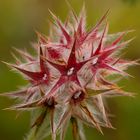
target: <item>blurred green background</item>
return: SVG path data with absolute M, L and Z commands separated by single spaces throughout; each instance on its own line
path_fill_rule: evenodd
M 11 53 L 12 47 L 21 48 L 25 48 L 29 49 L 31 47 L 30 43 L 36 41 L 37 38 L 34 31 L 37 30 L 43 33 L 48 34 L 49 26 L 48 21 L 51 19 L 48 10 L 48 8 L 52 10 L 58 16 L 64 21 L 64 20 L 67 15 L 68 11 L 68 7 L 65 0 L 0 0 L 0 60 L 10 62 L 14 62 Z M 135 77 L 133 78 L 125 78 L 121 80 L 119 84 L 124 87 L 125 90 L 137 93 L 136 98 L 124 97 L 120 97 L 109 99 L 109 104 L 111 112 L 116 116 L 112 118 L 112 122 L 116 130 L 107 129 L 103 129 L 104 136 L 100 134 L 97 130 L 91 128 L 85 127 L 86 134 L 88 140 L 94 140 L 92 139 L 101 140 L 140 140 L 140 66 L 134 66 L 136 67 L 129 68 L 128 72 Z M 129 46 L 125 51 L 126 53 L 125 57 L 133 60 L 139 58 L 140 54 L 140 0 L 85 0 L 86 7 L 87 11 L 87 15 L 88 27 L 94 26 L 96 22 L 106 10 L 110 8 L 110 13 L 108 18 L 110 23 L 110 28 L 109 33 L 113 33 L 130 29 L 135 29 L 136 31 L 128 35 L 128 39 L 136 35 L 136 38 Z M 30 116 L 28 112 L 23 113 L 16 119 L 17 111 L 5 111 L 1 109 L 11 106 L 14 101 L 3 97 L 0 97 L 0 140 L 22 140 L 30 128 L 29 126 L 30 120 Z M 0 63 L 0 92 L 5 92 L 15 90 L 20 86 L 25 85 L 26 83 L 21 76 L 17 74 L 10 71 L 9 68 L 2 63 Z M 69 0 L 72 6 L 78 14 L 82 6 L 83 0 Z M 70 128 L 67 134 L 67 140 L 72 140 L 71 135 Z

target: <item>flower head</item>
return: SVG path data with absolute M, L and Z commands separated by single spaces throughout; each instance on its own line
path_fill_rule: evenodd
M 112 81 L 107 79 L 112 75 L 129 76 L 124 70 L 130 65 L 134 64 L 137 62 L 124 60 L 118 56 L 118 52 L 127 45 L 131 40 L 122 42 L 122 39 L 127 32 L 123 32 L 112 35 L 108 34 L 108 23 L 105 21 L 108 11 L 90 31 L 86 30 L 86 19 L 84 7 L 78 17 L 72 10 L 71 14 L 64 24 L 51 12 L 52 15 L 55 22 L 52 29 L 53 30 L 48 37 L 45 36 L 37 32 L 38 39 L 38 43 L 34 46 L 37 53 L 38 54 L 34 57 L 26 52 L 15 49 L 24 59 L 25 63 L 16 58 L 16 64 L 8 64 L 13 68 L 23 74 L 29 82 L 28 86 L 18 91 L 9 93 L 2 95 L 20 98 L 22 103 L 12 107 L 9 109 L 27 110 L 32 109 L 34 121 L 31 126 L 35 128 L 35 138 L 41 140 L 50 132 L 51 132 L 53 140 L 56 140 L 56 135 L 60 133 L 61 140 L 63 140 L 65 135 L 66 129 L 70 121 L 72 124 L 74 138 L 84 140 L 85 137 L 82 131 L 82 123 L 96 128 L 102 133 L 101 127 L 106 127 L 113 128 L 109 120 L 109 115 L 105 108 L 104 103 L 105 98 L 109 96 L 120 95 L 130 95 L 129 93 L 125 92 L 115 84 L 115 79 Z

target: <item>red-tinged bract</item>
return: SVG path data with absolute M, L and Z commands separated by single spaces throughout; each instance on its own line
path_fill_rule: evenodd
M 73 136 L 75 140 L 85 140 L 85 136 L 83 130 L 83 123 L 97 129 L 102 133 L 102 127 L 113 128 L 109 120 L 110 115 L 105 106 L 104 102 L 107 97 L 118 96 L 122 95 L 127 96 L 132 95 L 126 92 L 117 86 L 116 78 L 123 76 L 130 76 L 124 71 L 127 67 L 137 63 L 134 61 L 122 60 L 119 55 L 119 51 L 125 47 L 131 40 L 123 42 L 122 39 L 127 32 L 122 32 L 115 34 L 108 34 L 108 23 L 106 22 L 107 12 L 91 30 L 86 30 L 86 16 L 84 7 L 78 17 L 72 10 L 69 17 L 64 24 L 51 12 L 53 18 L 55 23 L 52 27 L 50 34 L 51 35 L 47 37 L 37 32 L 38 42 L 34 47 L 37 52 L 37 56 L 33 56 L 23 50 L 15 50 L 23 57 L 25 64 L 14 55 L 17 64 L 8 64 L 14 69 L 19 72 L 29 81 L 29 85 L 18 91 L 4 94 L 2 95 L 6 96 L 18 98 L 23 102 L 8 109 L 25 110 L 32 110 L 32 134 L 35 140 L 41 140 L 51 133 L 52 137 L 52 140 L 56 140 L 56 136 L 60 134 L 60 139 L 64 140 L 67 127 L 70 121 L 72 125 Z M 112 81 L 107 79 L 113 75 L 118 75 Z M 30 136 L 26 138 L 29 139 Z

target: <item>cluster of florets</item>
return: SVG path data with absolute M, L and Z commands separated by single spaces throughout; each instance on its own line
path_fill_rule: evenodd
M 35 138 L 40 140 L 50 133 L 52 134 L 52 139 L 55 140 L 58 133 L 60 135 L 61 140 L 63 140 L 69 123 L 70 122 L 72 123 L 73 135 L 75 139 L 85 140 L 82 125 L 85 124 L 96 128 L 102 133 L 101 127 L 107 127 L 112 128 L 109 118 L 109 114 L 104 106 L 104 101 L 106 97 L 117 95 L 130 95 L 119 88 L 115 82 L 117 80 L 109 80 L 111 75 L 129 76 L 124 70 L 130 65 L 136 63 L 121 59 L 119 56 L 119 50 L 125 47 L 130 41 L 123 42 L 121 41 L 126 32 L 122 32 L 108 35 L 108 24 L 106 21 L 107 12 L 92 29 L 88 31 L 86 29 L 86 17 L 84 9 L 83 9 L 78 17 L 73 11 L 67 19 L 64 24 L 53 14 L 51 13 L 55 22 L 48 38 L 37 32 L 38 38 L 38 43 L 34 46 L 38 56 L 33 56 L 24 51 L 18 50 L 16 51 L 24 58 L 24 63 L 15 56 L 16 60 L 16 64 L 7 64 L 21 73 L 29 81 L 29 85 L 18 91 L 5 94 L 4 95 L 21 99 L 22 103 L 12 107 L 9 109 L 28 110 L 32 109 L 32 118 L 33 122 L 31 126 L 35 128 Z

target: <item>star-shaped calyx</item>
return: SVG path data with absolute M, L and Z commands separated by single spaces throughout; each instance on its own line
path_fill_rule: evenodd
M 39 57 L 39 68 L 41 70 L 37 71 L 32 71 L 26 70 L 20 66 L 9 64 L 7 65 L 9 65 L 16 69 L 22 73 L 29 78 L 29 81 L 34 85 L 32 86 L 36 86 L 45 83 L 43 84 L 48 84 L 48 83 L 50 79 L 50 74 L 49 69 L 47 65 L 43 59 L 42 60 L 43 53 L 41 47 L 39 51 L 40 52 Z M 31 65 L 37 63 L 38 63 L 38 62 L 32 60 Z
M 79 71 L 84 65 L 85 64 L 89 61 L 91 60 L 91 58 L 87 60 L 85 60 L 81 62 L 77 62 L 76 55 L 76 42 L 77 40 L 75 39 L 71 49 L 67 63 L 68 64 L 62 65 L 58 64 L 51 61 L 47 59 L 46 59 L 48 63 L 58 70 L 60 73 L 61 74 L 59 79 L 49 92 L 50 93 L 47 93 L 45 97 L 41 100 L 39 104 L 43 102 L 45 102 L 45 100 L 51 96 L 53 96 L 54 95 L 56 90 L 65 83 L 68 82 L 74 82 L 81 87 L 81 84 L 78 78 L 78 73 Z

